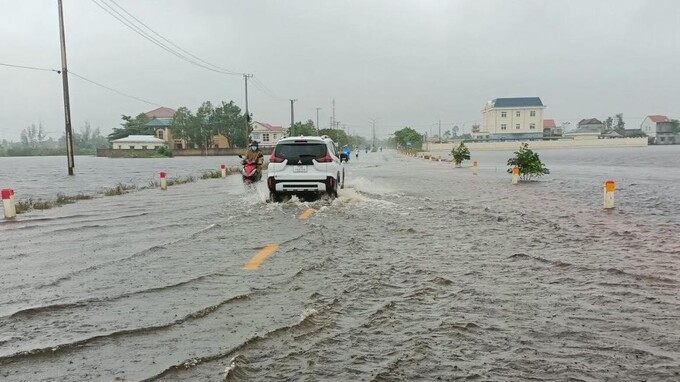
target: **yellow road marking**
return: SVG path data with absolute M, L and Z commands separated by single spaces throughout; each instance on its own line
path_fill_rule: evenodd
M 266 258 L 276 251 L 279 246 L 278 244 L 267 244 L 254 256 L 244 265 L 244 269 L 249 270 L 254 270 L 258 268 L 262 264 Z
M 311 208 L 310 208 L 306 210 L 299 216 L 300 221 L 301 220 L 305 220 L 309 218 L 314 214 L 315 210 Z

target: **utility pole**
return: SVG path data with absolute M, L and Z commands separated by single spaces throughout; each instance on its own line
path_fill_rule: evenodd
M 250 116 L 248 106 L 248 78 L 252 78 L 254 76 L 251 74 L 245 74 L 244 72 L 245 88 L 245 140 L 244 147 L 247 147 L 249 139 L 250 127 Z
M 60 31 L 61 60 L 62 64 L 62 68 L 61 72 L 62 76 L 64 100 L 65 126 L 65 134 L 68 168 L 68 175 L 73 176 L 74 174 L 74 164 L 73 145 L 71 119 L 69 90 L 66 52 L 65 41 L 65 35 L 63 17 L 62 0 L 58 0 L 59 27 Z
M 291 107 L 291 120 L 290 135 L 293 136 L 294 128 L 294 102 L 298 101 L 296 100 L 298 99 L 290 99 Z
M 371 119 L 372 127 L 372 146 L 375 147 L 376 143 L 375 126 L 375 119 Z
M 441 120 L 439 120 L 439 133 L 438 135 L 439 143 L 442 143 L 441 136 Z
M 336 123 L 335 106 L 335 99 L 333 99 L 332 102 L 332 121 L 331 128 L 334 129 L 336 128 Z
M 319 117 L 319 110 L 321 109 L 320 107 L 316 107 L 316 120 L 317 134 L 320 135 Z

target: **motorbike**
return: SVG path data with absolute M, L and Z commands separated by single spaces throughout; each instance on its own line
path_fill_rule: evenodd
M 261 173 L 258 168 L 257 162 L 249 159 L 245 159 L 241 161 L 243 166 L 242 173 L 242 178 L 244 183 L 248 184 L 260 181 L 261 177 Z M 242 158 L 241 156 L 238 157 Z

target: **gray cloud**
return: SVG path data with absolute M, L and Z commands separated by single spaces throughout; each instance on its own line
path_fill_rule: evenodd
M 629 125 L 638 124 L 644 115 L 660 113 L 678 117 L 678 99 L 673 84 L 680 83 L 679 28 L 680 2 L 671 0 L 589 1 L 477 1 L 206 1 L 116 0 L 119 4 L 160 33 L 201 58 L 236 71 L 254 73 L 270 91 L 250 87 L 250 107 L 257 120 L 286 125 L 290 122 L 288 98 L 297 98 L 296 118 L 315 119 L 315 107 L 321 107 L 321 126 L 327 126 L 333 97 L 337 102 L 337 119 L 357 133 L 370 134 L 369 118 L 376 118 L 379 136 L 386 136 L 400 126 L 409 125 L 426 132 L 441 119 L 446 127 L 456 124 L 469 128 L 488 99 L 511 96 L 540 96 L 547 105 L 546 117 L 572 122 L 584 117 L 602 117 L 622 111 Z M 74 72 L 149 101 L 176 108 L 184 105 L 194 109 L 203 101 L 233 100 L 243 105 L 243 77 L 218 74 L 187 64 L 143 39 L 89 1 L 64 0 L 69 68 Z M 63 130 L 61 80 L 57 74 L 0 67 L 0 138 L 17 140 L 22 127 L 41 121 L 56 139 Z M 18 1 L 2 0 L 0 4 L 0 62 L 55 68 L 60 67 L 56 2 L 49 0 Z M 72 111 L 75 127 L 87 121 L 106 132 L 119 123 L 120 114 L 136 114 L 155 107 L 116 94 L 71 77 Z

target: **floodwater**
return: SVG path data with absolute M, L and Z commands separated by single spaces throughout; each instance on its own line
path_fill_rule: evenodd
M 539 181 L 512 186 L 504 165 L 510 153 L 472 153 L 481 164 L 478 176 L 469 167 L 459 168 L 403 156 L 392 151 L 364 154 L 347 164 L 347 186 L 334 201 L 267 203 L 265 186 L 245 187 L 238 176 L 174 186 L 165 191 L 149 189 L 120 196 L 98 198 L 42 212 L 32 212 L 0 225 L 0 379 L 8 381 L 321 381 L 482 380 L 668 381 L 680 379 L 680 170 L 680 147 L 651 147 L 642 149 L 560 150 L 539 152 L 553 173 Z M 617 181 L 616 210 L 602 210 L 602 183 L 609 177 Z M 256 270 L 244 269 L 244 264 L 269 243 L 279 246 Z M 316 212 L 307 220 L 298 219 L 309 207 Z

